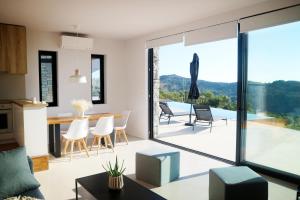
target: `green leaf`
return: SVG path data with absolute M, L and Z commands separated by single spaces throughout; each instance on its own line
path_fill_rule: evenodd
M 120 173 L 121 174 L 123 174 L 126 169 L 125 167 Z
M 117 172 L 118 170 L 118 164 L 117 157 L 116 155 L 115 168 L 114 168 Z

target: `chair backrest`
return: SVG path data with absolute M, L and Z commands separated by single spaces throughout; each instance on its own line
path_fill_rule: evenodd
M 103 117 L 99 118 L 99 120 L 97 122 L 96 126 L 94 130 L 94 134 L 99 135 L 108 135 L 112 133 L 114 128 L 114 117 L 112 116 L 108 116 L 110 117 Z
M 163 113 L 169 115 L 174 115 L 170 108 L 169 107 L 167 103 L 163 102 L 159 102 L 159 105 Z
M 194 110 L 195 112 L 196 118 L 197 120 L 212 121 L 213 119 L 212 114 L 210 108 L 210 106 L 208 105 L 193 105 Z
M 89 124 L 88 123 L 88 119 L 77 119 L 73 120 L 66 134 L 70 139 L 74 139 L 74 140 L 83 138 L 87 137 L 88 133 Z
M 122 117 L 120 120 L 120 126 L 126 128 L 127 124 L 131 111 L 124 111 L 121 113 Z

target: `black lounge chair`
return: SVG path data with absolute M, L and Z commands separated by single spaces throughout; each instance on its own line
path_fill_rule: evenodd
M 219 117 L 213 116 L 209 105 L 193 105 L 193 106 L 195 113 L 195 117 L 196 115 L 194 122 L 193 129 L 193 131 L 197 121 L 208 122 L 210 126 L 210 133 L 212 129 L 212 123 L 219 120 L 225 120 L 227 126 L 227 117 Z
M 160 115 L 159 118 L 159 122 L 162 116 L 164 116 L 168 118 L 168 125 L 170 122 L 170 118 L 175 116 L 171 109 L 169 107 L 167 103 L 165 102 L 159 102 L 159 105 L 161 109 L 162 110 Z

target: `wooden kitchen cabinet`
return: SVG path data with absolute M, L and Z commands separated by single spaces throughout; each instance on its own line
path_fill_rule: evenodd
M 2 24 L 0 24 L 0 72 L 8 72 L 7 67 L 5 63 L 6 63 L 6 49 L 5 38 L 6 38 L 4 29 L 4 25 Z
M 12 74 L 26 74 L 27 72 L 27 61 L 26 32 L 26 28 L 22 26 L 4 24 L 0 24 L 0 71 L 2 72 L 6 72 Z

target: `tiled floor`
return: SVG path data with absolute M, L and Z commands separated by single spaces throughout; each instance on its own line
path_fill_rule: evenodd
M 126 174 L 135 180 L 135 152 L 144 149 L 161 147 L 159 146 L 163 145 L 149 140 L 138 140 L 140 139 L 130 137 L 130 142 L 128 146 L 123 143 L 116 144 L 115 153 L 110 150 L 101 150 L 98 156 L 95 149 L 90 153 L 90 157 L 86 157 L 86 153 L 75 153 L 71 162 L 68 157 L 64 157 L 50 160 L 50 169 L 47 171 L 39 172 L 35 174 L 41 185 L 41 189 L 47 200 L 56 200 L 75 199 L 75 194 L 74 190 L 75 186 L 75 178 L 89 175 L 105 171 L 100 165 L 110 160 L 114 160 L 117 153 L 119 159 L 124 159 L 126 167 Z M 181 155 L 180 167 L 180 179 L 176 181 L 157 188 L 151 186 L 143 183 L 143 184 L 167 199 L 177 200 L 182 199 L 187 199 L 208 200 L 208 170 L 211 168 L 228 166 L 227 164 L 204 157 L 183 151 L 180 151 Z M 275 200 L 295 200 L 295 186 L 289 186 L 292 188 L 270 183 L 270 199 Z M 80 188 L 81 199 L 93 199 L 84 189 Z

